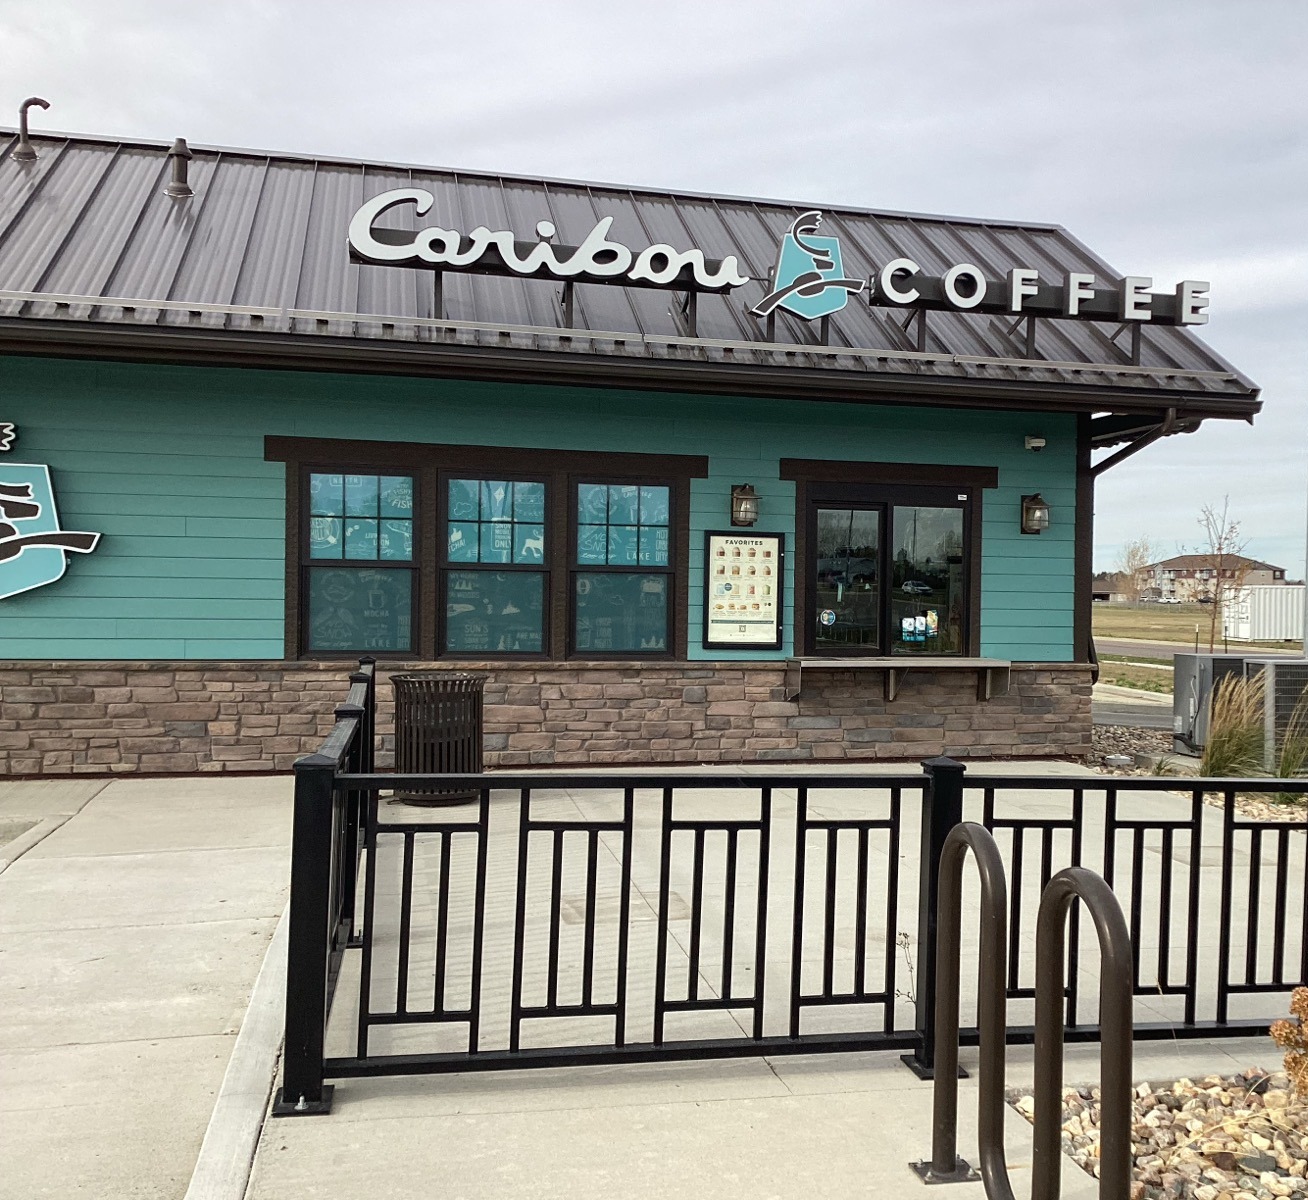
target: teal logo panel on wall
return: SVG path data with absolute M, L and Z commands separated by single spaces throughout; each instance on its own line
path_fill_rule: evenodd
M 796 218 L 783 238 L 772 280 L 772 291 L 750 311 L 759 316 L 769 316 L 779 307 L 808 321 L 832 315 L 845 307 L 850 295 L 860 293 L 866 285 L 866 279 L 845 278 L 839 239 L 833 236 L 817 235 L 823 217 L 818 210 L 810 210 Z
M 100 539 L 100 533 L 65 531 L 60 526 L 49 469 L 43 465 L 0 461 L 0 600 L 56 582 L 65 574 L 68 553 L 86 554 L 94 550 Z M 12 441 L 12 430 L 0 426 L 0 445 Z

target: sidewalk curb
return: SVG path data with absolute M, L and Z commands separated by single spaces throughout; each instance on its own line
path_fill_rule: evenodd
M 248 1009 L 239 1031 L 184 1200 L 244 1200 L 274 1080 L 282 1041 L 287 953 L 288 915 L 284 909 L 252 990 Z

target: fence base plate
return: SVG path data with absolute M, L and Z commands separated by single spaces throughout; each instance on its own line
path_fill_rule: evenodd
M 940 1173 L 935 1171 L 930 1161 L 917 1161 L 909 1164 L 914 1173 L 927 1185 L 976 1182 L 981 1178 L 974 1169 L 963 1159 L 956 1158 L 953 1172 Z
M 902 1061 L 919 1079 L 927 1081 L 935 1080 L 935 1068 L 927 1066 L 919 1061 L 914 1054 L 905 1054 L 900 1056 Z M 957 1078 L 966 1079 L 970 1077 L 966 1071 L 960 1066 L 957 1072 Z
M 275 1117 L 285 1117 L 319 1115 L 328 1115 L 331 1110 L 334 1085 L 324 1084 L 322 1088 L 322 1096 L 320 1100 L 313 1102 L 306 1101 L 301 1097 L 291 1100 L 286 1097 L 283 1088 L 277 1089 L 270 1114 Z

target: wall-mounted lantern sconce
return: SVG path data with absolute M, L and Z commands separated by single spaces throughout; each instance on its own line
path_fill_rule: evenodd
M 1050 524 L 1050 516 L 1048 504 L 1039 493 L 1031 495 L 1023 495 L 1021 501 L 1021 534 L 1039 534 L 1048 529 Z
M 753 526 L 758 519 L 759 511 L 758 498 L 751 484 L 734 485 L 731 490 L 731 525 L 736 526 Z

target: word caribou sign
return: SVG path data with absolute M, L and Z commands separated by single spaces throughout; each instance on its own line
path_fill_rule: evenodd
M 910 310 L 937 310 L 1035 317 L 1184 325 L 1206 325 L 1209 283 L 1184 279 L 1172 292 L 1154 293 L 1150 277 L 1128 276 L 1101 286 L 1094 272 L 1069 272 L 1057 281 L 1043 279 L 1037 269 L 1016 265 L 996 278 L 973 263 L 958 263 L 935 275 L 909 257 L 896 257 L 875 268 L 870 277 L 846 275 L 838 237 L 817 235 L 823 218 L 819 210 L 809 210 L 796 217 L 784 235 L 765 295 L 749 312 L 767 318 L 779 308 L 806 320 L 825 319 L 845 306 L 850 296 L 866 292 L 869 305 Z M 601 217 L 578 246 L 555 245 L 556 227 L 549 219 L 536 223 L 537 241 L 519 241 L 512 231 L 479 226 L 467 234 L 435 224 L 413 232 L 378 225 L 384 215 L 407 204 L 420 217 L 436 203 L 432 193 L 415 187 L 384 192 L 362 204 L 348 224 L 350 259 L 359 263 L 594 283 L 724 293 L 750 282 L 734 255 L 711 261 L 697 247 L 685 251 L 660 242 L 637 252 L 609 237 L 614 217 Z
M 551 242 L 558 230 L 547 219 L 536 223 L 537 242 L 519 242 L 511 231 L 476 227 L 469 235 L 434 225 L 414 233 L 379 227 L 375 224 L 382 215 L 399 205 L 412 204 L 419 216 L 427 214 L 434 202 L 434 195 L 422 189 L 406 188 L 386 192 L 363 204 L 350 222 L 348 237 L 352 260 L 373 264 L 510 275 L 571 281 L 722 292 L 749 282 L 749 277 L 740 273 L 734 255 L 719 261 L 707 260 L 699 249 L 680 251 L 667 244 L 655 244 L 637 253 L 608 237 L 614 218 L 600 218 L 578 247 L 555 245 Z

